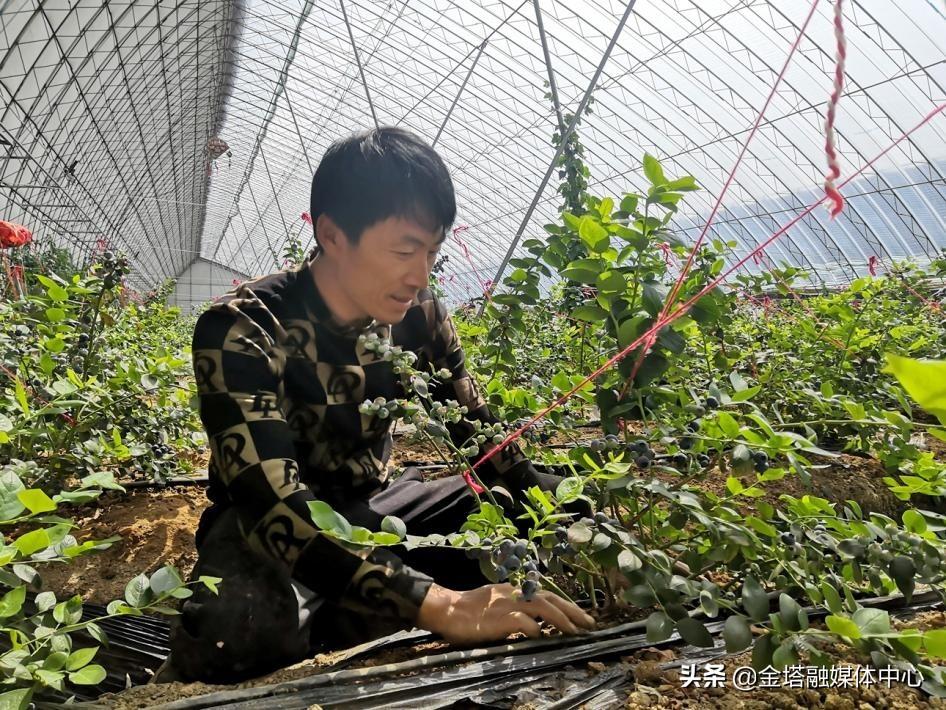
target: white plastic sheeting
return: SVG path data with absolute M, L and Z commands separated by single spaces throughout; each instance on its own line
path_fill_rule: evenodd
M 400 124 L 434 141 L 453 173 L 469 262 L 455 239 L 448 239 L 445 287 L 455 301 L 479 295 L 479 282 L 493 277 L 550 165 L 558 119 L 544 83 L 553 71 L 563 112 L 577 107 L 626 7 L 625 2 L 536 0 L 252 0 L 243 7 L 223 2 L 0 2 L 0 94 L 3 104 L 0 156 L 0 212 L 87 250 L 99 235 L 131 253 L 142 285 L 180 274 L 198 256 L 250 275 L 278 267 L 287 235 L 312 236 L 303 219 L 312 173 L 324 149 L 336 138 L 375 124 Z M 591 193 L 616 195 L 643 186 L 639 166 L 644 151 L 660 157 L 669 175 L 692 173 L 705 189 L 689 196 L 675 224 L 683 234 L 695 239 L 811 6 L 809 0 L 638 0 L 595 87 L 593 111 L 578 128 L 591 172 Z M 946 116 L 942 113 L 847 187 L 848 209 L 834 222 L 819 208 L 766 252 L 769 258 L 805 266 L 825 283 L 842 283 L 866 272 L 868 259 L 930 258 L 946 245 Z M 946 1 L 844 0 L 849 55 L 847 81 L 837 120 L 843 177 L 864 164 L 946 98 Z M 743 255 L 820 195 L 825 166 L 822 123 L 834 65 L 832 2 L 822 0 L 717 217 L 713 234 L 738 242 L 733 259 Z M 540 197 L 524 236 L 538 236 L 561 204 L 554 175 Z M 211 161 L 207 141 L 220 137 L 231 151 Z M 551 57 L 546 65 L 538 22 L 540 15 Z M 77 158 L 74 177 L 65 169 Z

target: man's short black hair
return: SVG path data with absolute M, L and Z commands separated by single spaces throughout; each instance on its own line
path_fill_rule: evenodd
M 310 213 L 314 225 L 323 212 L 337 224 L 354 245 L 365 229 L 390 217 L 410 219 L 431 230 L 448 229 L 456 217 L 456 208 L 453 184 L 446 166 L 434 149 L 415 134 L 397 127 L 382 127 L 356 133 L 332 144 L 325 153 L 315 173 L 312 183 Z

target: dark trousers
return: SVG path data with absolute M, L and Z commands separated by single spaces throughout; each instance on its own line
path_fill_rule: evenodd
M 238 528 L 235 510 L 229 508 L 217 517 L 202 537 L 198 552 L 199 557 L 191 578 L 207 575 L 223 578 L 218 596 L 197 584 L 194 596 L 185 601 L 171 631 L 172 670 L 183 679 L 217 683 L 231 683 L 262 675 L 323 651 L 349 647 L 403 629 L 403 623 L 377 618 L 367 618 L 339 607 L 291 579 L 284 567 L 250 549 Z M 408 469 L 405 474 L 367 500 L 356 500 L 335 508 L 351 523 L 380 531 L 381 520 L 388 514 L 401 518 L 412 535 L 457 532 L 477 503 L 460 475 L 424 482 L 418 469 Z M 437 583 L 452 589 L 472 589 L 487 582 L 476 561 L 469 560 L 461 549 L 438 548 L 394 549 L 408 565 L 433 577 Z

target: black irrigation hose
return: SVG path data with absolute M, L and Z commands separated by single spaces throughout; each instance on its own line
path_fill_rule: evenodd
M 316 704 L 326 707 L 362 708 L 443 707 L 459 700 L 478 698 L 505 679 L 509 680 L 508 688 L 526 687 L 560 671 L 563 666 L 600 658 L 611 658 L 645 647 L 674 645 L 682 641 L 677 633 L 658 645 L 648 641 L 642 631 L 647 622 L 637 621 L 579 636 L 563 636 L 499 645 L 488 648 L 453 651 L 375 667 L 322 672 L 305 678 L 272 685 L 217 692 L 160 705 L 160 710 L 190 710 L 225 706 L 231 708 L 306 708 Z M 930 591 L 915 595 L 910 605 L 903 604 L 903 596 L 895 595 L 858 600 L 864 607 L 901 608 L 904 613 L 939 605 L 942 599 L 940 592 Z M 726 655 L 721 643 L 712 649 L 684 646 L 679 659 L 663 665 L 668 668 L 695 660 Z M 609 676 L 607 688 L 586 684 L 577 690 L 570 686 L 566 698 L 607 693 L 622 683 Z M 719 620 L 705 624 L 712 635 L 721 633 L 724 622 Z M 826 610 L 810 607 L 806 609 L 812 618 L 825 616 Z M 424 682 L 419 684 L 414 674 L 424 672 Z M 96 704 L 83 704 L 77 707 L 104 708 Z

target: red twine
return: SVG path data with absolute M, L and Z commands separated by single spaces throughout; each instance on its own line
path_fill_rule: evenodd
M 831 200 L 830 214 L 833 219 L 843 211 L 845 202 L 843 197 L 834 182 L 841 174 L 840 165 L 836 148 L 835 121 L 837 108 L 844 82 L 844 71 L 846 56 L 846 42 L 844 32 L 842 5 L 842 0 L 835 0 L 834 13 L 834 31 L 837 45 L 835 74 L 833 88 L 828 104 L 827 114 L 825 124 L 825 149 L 829 170 L 824 186 L 827 197 Z
M 306 223 L 310 225 L 312 225 L 312 219 L 308 211 L 303 211 L 301 215 L 302 220 Z
M 868 269 L 871 276 L 876 276 L 877 274 L 876 268 L 878 259 L 875 255 L 871 255 L 868 260 Z

